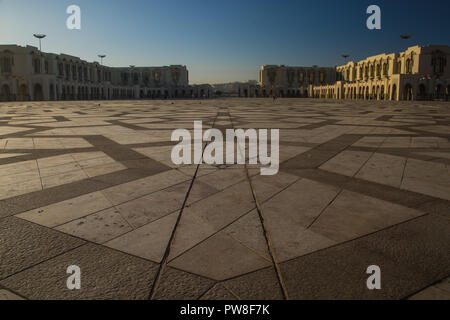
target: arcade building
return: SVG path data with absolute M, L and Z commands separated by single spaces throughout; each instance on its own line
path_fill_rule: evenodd
M 88 100 L 99 99 L 103 100 L 118 99 L 145 99 L 208 98 L 212 96 L 212 87 L 208 85 L 189 85 L 187 66 L 177 65 L 158 67 L 136 67 L 132 66 L 121 68 L 104 66 L 96 62 L 88 62 L 76 57 L 65 54 L 42 53 L 34 46 L 0 45 L 0 101 L 43 101 L 66 100 Z

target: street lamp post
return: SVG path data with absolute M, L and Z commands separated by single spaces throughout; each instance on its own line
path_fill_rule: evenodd
M 347 62 L 347 59 L 351 56 L 348 54 L 343 54 L 342 57 L 344 58 L 345 64 L 346 66 Z M 344 76 L 342 75 L 341 75 L 343 80 L 344 80 Z
M 103 58 L 107 57 L 105 56 L 107 55 L 98 55 L 98 56 L 101 60 L 101 65 L 103 65 Z
M 41 40 L 45 38 L 47 36 L 44 34 L 33 34 L 33 36 L 38 39 L 39 39 L 39 51 L 43 52 L 42 51 L 41 46 Z
M 411 35 L 409 34 L 403 34 L 405 35 L 400 35 L 400 38 L 404 40 L 405 44 L 405 50 L 407 50 L 407 40 L 411 38 Z

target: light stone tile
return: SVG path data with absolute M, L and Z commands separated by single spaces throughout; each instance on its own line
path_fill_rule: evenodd
M 36 160 L 28 160 L 30 161 L 25 161 L 16 163 L 1 165 L 0 166 L 0 176 L 2 177 L 10 175 L 18 174 L 23 173 L 27 171 L 33 171 L 38 169 L 37 165 Z
M 266 259 L 270 261 L 271 259 L 269 254 L 266 240 L 264 236 L 263 231 L 262 224 L 259 216 L 257 210 L 253 210 L 223 230 L 226 234 L 242 244 L 243 245 L 253 250 Z
M 41 181 L 40 179 L 33 179 L 35 180 L 30 180 L 19 183 L 17 183 L 6 185 L 0 185 L 0 200 L 1 200 L 29 193 L 42 190 L 42 186 Z
M 2 175 L 1 182 L 3 185 L 18 184 L 31 180 L 39 180 L 40 176 L 38 170 L 29 170 L 31 171 L 26 171 L 22 173 L 17 173 L 9 175 L 3 176 Z
M 116 207 L 124 218 L 135 228 L 137 228 L 161 218 L 172 212 L 180 210 L 191 182 L 185 182 L 160 191 L 155 192 L 143 197 L 124 203 Z
M 280 171 L 277 175 L 271 176 L 265 176 L 259 175 L 259 169 L 257 174 L 251 178 L 253 187 L 255 191 L 256 197 L 260 204 L 264 202 L 272 196 L 286 188 L 301 178 L 294 175 L 288 174 Z
M 75 162 L 70 162 L 72 163 L 65 164 L 49 167 L 40 168 L 39 172 L 42 178 L 47 177 L 48 177 L 62 174 L 75 171 L 80 171 L 81 169 L 80 165 Z
M 222 190 L 226 188 L 239 182 L 247 179 L 246 173 L 244 169 L 230 169 L 226 168 L 228 169 L 223 169 L 207 175 L 198 178 L 198 181 L 206 183 L 211 186 L 219 190 Z
M 381 146 L 381 148 L 409 148 L 411 144 L 411 137 L 388 137 L 383 143 Z
M 0 159 L 4 159 L 9 158 L 16 157 L 24 155 L 28 155 L 28 153 L 3 153 L 1 154 L 0 155 Z M 1 141 L 0 141 L 0 151 L 2 148 L 1 142 L 2 143 Z
M 225 234 L 221 232 L 208 239 L 179 257 L 169 263 L 169 266 L 197 274 L 220 281 L 224 280 L 270 266 L 270 262 Z
M 74 160 L 78 162 L 80 161 L 87 160 L 104 157 L 106 156 L 106 154 L 102 152 L 84 152 L 80 153 L 74 153 L 70 154 L 73 158 Z
M 89 178 L 88 177 L 84 171 L 80 169 L 81 170 L 72 171 L 55 175 L 44 177 L 42 177 L 42 184 L 44 188 L 45 189 L 54 187 L 82 180 Z
M 83 168 L 96 167 L 102 165 L 106 165 L 111 164 L 116 162 L 115 160 L 110 157 L 105 155 L 105 156 L 100 157 L 91 159 L 82 160 L 78 161 L 78 164 Z
M 63 165 L 68 164 L 74 162 L 74 161 L 73 157 L 69 154 L 65 154 L 63 155 L 57 156 L 38 159 L 37 158 L 37 162 L 40 169 L 52 167 L 60 165 Z
M 7 135 L 31 130 L 33 130 L 29 128 L 17 127 L 7 126 L 4 126 L 0 127 L 0 136 L 5 135 Z
M 83 168 L 83 170 L 87 175 L 89 178 L 94 177 L 111 173 L 127 169 L 127 167 L 120 163 L 116 162 L 112 163 L 110 163 L 103 165 L 92 167 Z
M 371 233 L 378 231 L 391 226 L 420 216 L 424 214 L 423 212 L 378 199 L 346 190 L 343 190 L 337 198 L 330 204 L 309 229 L 330 239 L 340 242 L 350 240 Z
M 360 169 L 372 155 L 373 153 L 368 152 L 348 151 L 343 151 L 333 158 L 328 161 L 320 167 L 320 169 L 352 177 L 357 173 Z
M 423 161 L 414 159 L 408 159 L 405 170 L 404 177 L 401 187 L 403 189 L 412 191 L 443 199 L 450 200 L 450 173 L 447 166 L 441 163 Z
M 170 255 L 170 259 L 172 259 L 186 250 L 190 248 L 236 220 L 240 217 L 254 209 L 255 205 L 251 191 L 248 182 L 242 182 L 200 201 L 194 203 L 184 209 L 173 243 Z
M 379 153 L 375 153 L 367 162 L 355 177 L 361 179 L 382 184 L 387 185 L 394 187 L 399 188 L 401 183 L 406 162 L 406 158 L 384 154 Z
M 16 217 L 36 223 L 51 228 L 91 214 L 112 207 L 112 205 L 104 196 L 101 192 L 94 192 L 78 197 L 29 211 L 16 215 Z
M 126 233 L 133 230 L 114 207 L 100 212 L 81 218 L 60 226 L 56 227 L 57 230 L 94 242 L 101 244 Z
M 115 239 L 105 243 L 106 246 L 131 254 L 160 263 L 163 257 L 178 216 L 179 212 L 175 212 L 171 214 L 128 233 Z
M 166 188 L 180 183 L 189 180 L 189 177 L 175 170 L 170 170 L 155 175 L 134 181 L 109 188 L 102 191 L 109 200 L 115 205 L 123 203 Z
M 272 224 L 275 229 L 279 219 L 289 220 L 294 225 L 298 225 L 306 229 L 330 203 L 336 197 L 340 190 L 339 188 L 333 186 L 320 183 L 306 179 L 302 179 L 287 188 L 262 205 L 263 214 L 267 221 L 269 228 Z M 279 231 L 282 232 L 281 228 Z
M 33 140 L 32 138 L 8 138 L 7 141 L 7 143 L 5 147 L 6 150 L 11 149 L 34 149 L 34 145 Z

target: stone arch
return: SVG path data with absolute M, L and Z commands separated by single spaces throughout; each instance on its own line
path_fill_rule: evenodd
M 391 100 L 392 100 L 396 101 L 397 99 L 397 87 L 395 83 L 392 87 L 392 91 Z
M 54 101 L 56 97 L 55 94 L 55 88 L 54 84 L 51 84 L 49 87 L 49 99 L 53 101 L 53 99 Z
M 427 96 L 426 91 L 426 85 L 423 83 L 422 82 L 419 86 L 419 88 L 418 97 L 422 100 L 426 100 Z
M 29 100 L 28 86 L 25 84 L 21 84 L 19 88 L 19 94 L 18 99 L 21 101 L 25 101 Z
M 407 83 L 404 88 L 403 95 L 403 100 L 409 101 L 413 100 L 413 89 L 411 84 Z
M 442 98 L 443 94 L 442 86 L 441 84 L 437 84 L 435 88 L 435 98 L 440 99 Z
M 9 85 L 5 84 L 4 84 L 1 89 L 1 93 L 0 100 L 3 101 L 10 101 L 12 100 L 11 95 L 11 91 Z
M 34 91 L 33 89 L 34 95 L 34 101 L 40 101 L 44 100 L 43 89 L 41 84 L 37 83 L 34 86 Z

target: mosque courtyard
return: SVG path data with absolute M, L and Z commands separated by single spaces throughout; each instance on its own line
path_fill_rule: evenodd
M 354 101 L 307 99 L 224 99 L 205 100 L 56 101 L 48 102 L 0 102 L 0 299 L 135 299 L 176 300 L 349 299 L 450 299 L 450 104 L 445 102 Z M 174 164 L 171 158 L 173 129 L 194 129 L 194 121 L 202 121 L 204 129 L 279 129 L 279 172 L 275 175 L 261 176 L 260 164 Z M 382 289 L 368 289 L 368 266 L 379 266 Z M 68 289 L 69 266 L 77 266 L 81 270 L 80 289 Z

